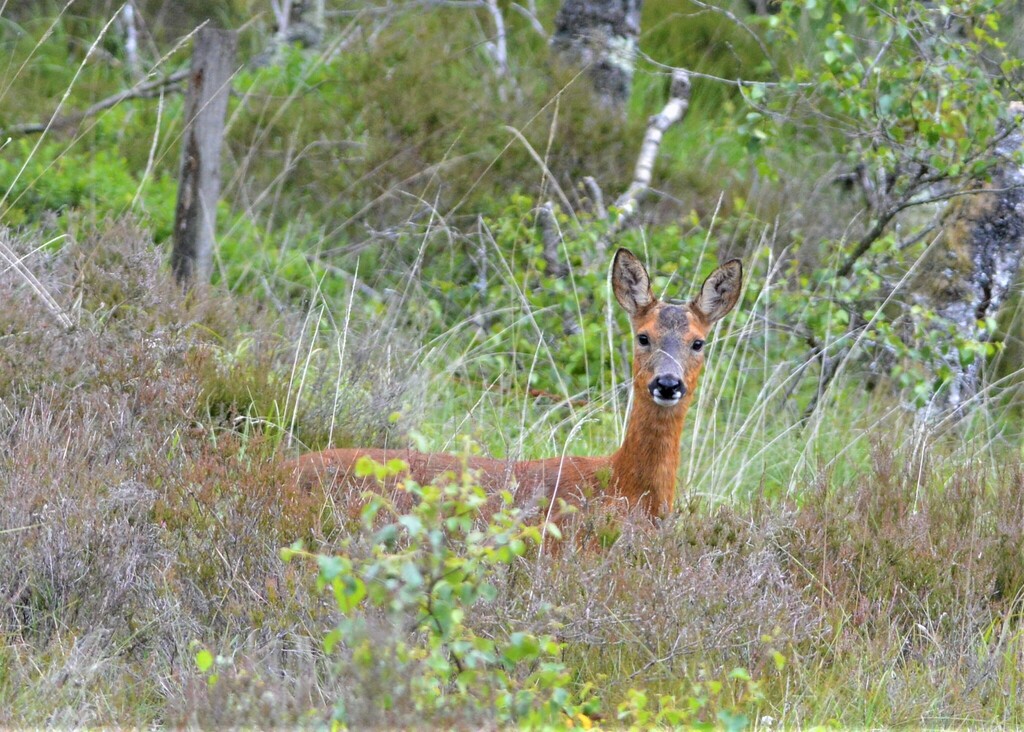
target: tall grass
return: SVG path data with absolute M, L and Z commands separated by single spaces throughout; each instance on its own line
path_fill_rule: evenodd
M 523 84 L 526 102 L 507 114 L 476 85 L 445 106 L 424 86 L 415 102 L 416 124 L 430 127 L 414 144 L 389 146 L 404 124 L 386 105 L 359 107 L 375 94 L 395 107 L 406 91 L 455 67 L 489 80 L 479 18 L 447 10 L 427 21 L 476 40 L 429 64 L 441 41 L 402 51 L 409 17 L 347 25 L 322 54 L 288 59 L 289 68 L 247 72 L 233 113 L 218 284 L 187 296 L 170 285 L 161 248 L 164 173 L 175 158 L 177 102 L 110 112 L 66 139 L 51 132 L 28 145 L 4 191 L 0 294 L 0 725 L 319 726 L 355 681 L 367 689 L 364 722 L 401 728 L 431 723 L 412 709 L 377 709 L 374 682 L 323 652 L 323 636 L 339 619 L 317 591 L 313 569 L 279 561 L 278 550 L 302 539 L 311 550 L 372 556 L 371 539 L 352 524 L 344 495 L 295 491 L 280 466 L 284 457 L 329 444 L 390 444 L 460 452 L 467 437 L 484 453 L 522 457 L 608 453 L 619 444 L 628 410 L 630 335 L 607 290 L 605 264 L 591 255 L 601 229 L 573 188 L 573 170 L 604 165 L 606 190 L 614 190 L 643 115 L 635 115 L 615 145 L 601 145 L 610 129 L 582 118 L 576 88 Z M 497 598 L 468 607 L 465 622 L 481 637 L 523 632 L 554 635 L 577 689 L 591 689 L 609 727 L 639 689 L 665 707 L 690 703 L 737 667 L 746 668 L 761 690 L 726 682 L 714 703 L 760 726 L 1018 726 L 1023 724 L 1021 610 L 1024 599 L 1024 470 L 1010 384 L 1018 366 L 1002 367 L 965 421 L 921 422 L 892 385 L 875 377 L 856 348 L 808 419 L 820 366 L 791 325 L 812 300 L 831 296 L 822 284 L 792 287 L 790 233 L 823 230 L 835 196 L 817 181 L 797 180 L 783 193 L 746 177 L 724 194 L 709 184 L 737 154 L 728 141 L 707 150 L 707 130 L 689 128 L 666 140 L 667 180 L 701 180 L 685 194 L 701 215 L 676 221 L 680 204 L 663 197 L 654 224 L 622 239 L 649 260 L 660 294 L 690 297 L 720 252 L 743 257 L 748 273 L 741 307 L 716 328 L 681 448 L 680 497 L 673 517 L 654 528 L 626 524 L 619 542 L 602 552 L 585 552 L 570 540 L 554 555 L 528 554 L 496 579 Z M 561 220 L 569 276 L 553 280 L 540 265 L 534 201 L 505 189 L 550 192 L 556 184 L 579 210 Z M 123 122 L 146 130 L 86 185 L 78 186 L 79 152 L 112 145 Z M 351 53 L 350 79 L 368 84 L 344 97 L 343 129 L 321 112 L 315 92 L 342 97 L 331 76 L 341 52 Z M 57 53 L 48 43 L 34 44 L 0 89 L 27 89 L 39 62 Z M 82 59 L 60 93 L 70 100 L 103 75 Z M 790 197 L 805 199 L 786 226 L 764 226 Z M 370 79 L 374 59 L 394 65 L 402 81 Z M 388 643 L 419 641 L 403 627 L 381 627 Z M 652 34 L 665 33 L 676 9 L 660 6 Z M 585 155 L 559 135 L 567 128 L 596 149 Z M 216 681 L 195 662 L 203 649 L 213 653 Z M 524 20 L 520 48 L 544 47 Z M 660 85 L 654 75 L 641 80 L 640 101 Z M 524 79 L 531 74 L 525 50 L 512 63 Z M 64 203 L 59 218 L 46 211 L 51 193 Z M 384 38 L 367 53 L 367 28 Z M 85 48 L 104 46 L 96 28 Z

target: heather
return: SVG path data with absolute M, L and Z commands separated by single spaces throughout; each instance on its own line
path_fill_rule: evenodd
M 1020 72 L 1012 63 L 986 78 L 968 60 L 971 47 L 1013 52 L 1018 21 L 1007 7 L 996 24 L 952 34 L 942 53 L 949 115 L 908 122 L 931 91 L 894 30 L 877 89 L 846 78 L 858 44 L 891 28 L 874 15 L 819 15 L 820 3 L 805 2 L 796 26 L 783 18 L 743 21 L 696 7 L 648 1 L 640 46 L 651 60 L 700 69 L 709 77 L 756 76 L 756 90 L 695 78 L 689 112 L 666 136 L 642 218 L 620 228 L 611 203 L 628 184 L 648 117 L 664 103 L 666 71 L 647 60 L 639 68 L 625 117 L 595 114 L 588 91 L 545 63 L 547 43 L 520 12 L 501 4 L 509 21 L 510 67 L 496 76 L 484 7 L 337 4 L 319 50 L 288 49 L 270 66 L 244 66 L 229 109 L 213 281 L 183 290 L 168 268 L 181 121 L 179 92 L 136 99 L 43 135 L 13 133 L 0 150 L 0 725 L 7 727 L 730 728 L 1015 727 L 1024 724 L 1024 456 L 1021 451 L 1019 282 L 999 312 L 980 319 L 977 334 L 953 331 L 924 286 L 941 277 L 933 232 L 961 210 L 943 208 L 995 165 L 982 134 L 995 133 L 999 116 L 978 122 L 969 114 L 1003 108 Z M 464 456 L 604 455 L 617 446 L 627 416 L 630 326 L 606 286 L 608 260 L 617 245 L 632 247 L 650 268 L 656 292 L 688 297 L 717 262 L 739 256 L 745 262 L 742 301 L 710 337 L 705 370 L 681 442 L 678 501 L 669 519 L 654 523 L 624 518 L 614 542 L 596 549 L 569 529 L 561 541 L 523 520 L 510 504 L 487 522 L 472 519 L 483 500 L 473 479 L 406 488 L 418 498 L 414 510 L 399 513 L 387 497 L 298 488 L 283 462 L 323 446 L 409 445 Z M 15 60 L 0 74 L 0 129 L 81 108 L 131 84 L 114 30 L 103 30 L 120 7 L 103 1 L 0 8 L 1 38 Z M 195 4 L 135 3 L 151 32 L 145 54 L 161 73 L 188 65 L 187 43 L 177 44 L 205 15 Z M 241 29 L 241 54 L 255 56 L 271 31 L 260 2 L 228 2 L 215 20 Z M 896 171 L 874 209 L 860 190 L 850 190 L 850 160 Z M 977 392 L 944 413 L 950 385 L 977 366 Z M 927 160 L 948 188 L 929 188 L 905 174 L 907 160 Z M 757 41 L 770 36 L 779 55 L 768 65 Z M 770 74 L 791 74 L 793 97 Z M 900 140 L 871 137 L 878 130 L 902 130 Z M 555 4 L 537 11 L 549 27 Z

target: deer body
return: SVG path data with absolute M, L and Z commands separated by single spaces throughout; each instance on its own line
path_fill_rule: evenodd
M 674 503 L 682 429 L 703 363 L 703 347 L 710 327 L 733 308 L 739 296 L 743 268 L 735 259 L 716 269 L 705 281 L 697 298 L 686 304 L 659 301 L 651 291 L 648 273 L 640 261 L 626 249 L 616 252 L 612 273 L 612 284 L 617 301 L 629 312 L 636 337 L 634 344 L 632 408 L 622 446 L 611 455 L 592 457 L 569 456 L 523 461 L 475 457 L 463 459 L 446 453 L 423 453 L 411 450 L 355 448 L 331 449 L 302 456 L 290 463 L 300 485 L 320 484 L 327 489 L 381 490 L 373 478 L 356 478 L 354 465 L 362 455 L 382 463 L 397 458 L 409 464 L 409 477 L 424 485 L 447 473 L 461 474 L 465 464 L 488 494 L 495 497 L 485 511 L 499 507 L 498 494 L 505 489 L 512 490 L 516 506 L 545 510 L 557 519 L 559 500 L 583 509 L 593 501 L 600 506 L 638 512 L 652 519 L 667 515 Z M 408 508 L 413 496 L 398 490 L 393 495 L 399 511 Z M 394 479 L 384 489 L 395 486 Z

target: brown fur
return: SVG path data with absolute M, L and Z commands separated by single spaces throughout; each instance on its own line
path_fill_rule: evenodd
M 673 508 L 681 437 L 685 417 L 703 365 L 703 350 L 694 351 L 693 342 L 705 339 L 712 324 L 731 310 L 739 296 L 742 271 L 738 259 L 726 263 L 707 278 L 697 299 L 685 305 L 663 303 L 654 297 L 645 268 L 628 250 L 621 249 L 616 253 L 612 282 L 616 298 L 630 314 L 635 335 L 649 338 L 647 347 L 635 341 L 632 408 L 622 446 L 612 455 L 595 457 L 558 457 L 538 460 L 516 461 L 477 457 L 463 459 L 450 454 L 361 448 L 335 449 L 304 455 L 289 463 L 299 485 L 322 485 L 325 489 L 382 490 L 372 478 L 355 478 L 354 465 L 362 455 L 382 463 L 397 458 L 409 464 L 409 478 L 425 485 L 448 473 L 459 476 L 464 466 L 475 473 L 481 487 L 493 497 L 506 489 L 512 491 L 516 505 L 558 521 L 561 516 L 560 501 L 584 509 L 593 501 L 598 507 L 637 511 L 652 519 L 663 517 Z M 672 405 L 656 404 L 650 386 L 655 378 L 665 374 L 682 381 L 686 393 Z M 397 479 L 390 479 L 382 489 L 392 492 L 398 510 L 409 509 L 412 497 L 404 491 L 395 491 Z M 487 506 L 487 514 L 499 506 L 497 497 Z

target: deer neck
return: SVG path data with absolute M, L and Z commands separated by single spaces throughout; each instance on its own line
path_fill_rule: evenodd
M 661 407 L 652 402 L 643 388 L 634 391 L 633 406 L 622 445 L 611 457 L 615 493 L 627 499 L 630 507 L 641 506 L 649 515 L 663 517 L 671 510 L 675 495 L 682 431 L 692 394 L 687 394 L 679 404 L 670 408 Z

